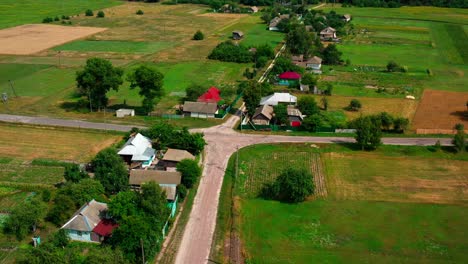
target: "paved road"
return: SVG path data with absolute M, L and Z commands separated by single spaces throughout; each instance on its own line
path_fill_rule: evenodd
M 205 133 L 205 139 L 207 142 L 205 161 L 203 175 L 201 179 L 188 222 L 185 228 L 181 243 L 176 258 L 176 264 L 195 263 L 207 263 L 212 243 L 213 236 L 215 229 L 218 204 L 223 179 L 229 158 L 237 149 L 250 145 L 262 143 L 293 142 L 328 143 L 346 143 L 355 142 L 354 138 L 344 137 L 305 137 L 261 135 L 243 134 L 235 132 L 232 128 L 239 119 L 237 116 L 232 116 L 225 124 L 207 129 L 198 129 L 192 130 Z M 433 145 L 439 139 L 433 138 L 383 138 L 384 144 L 395 145 Z M 442 145 L 450 145 L 450 138 L 440 139 Z
M 242 134 L 231 129 L 239 120 L 239 116 L 231 116 L 224 124 L 204 129 L 192 129 L 193 132 L 204 132 L 207 143 L 203 175 L 201 179 L 188 222 L 186 226 L 176 258 L 176 263 L 194 263 L 198 264 L 207 263 L 210 252 L 216 221 L 219 197 L 223 179 L 229 158 L 237 149 L 250 145 L 264 143 L 293 142 L 328 143 L 347 143 L 354 142 L 354 138 L 346 137 L 314 137 Z M 57 126 L 107 130 L 128 131 L 134 126 L 97 123 L 75 120 L 68 120 L 40 117 L 31 117 L 0 114 L 0 121 Z M 442 145 L 451 145 L 451 138 L 382 138 L 383 143 L 391 145 L 434 145 L 436 141 L 440 140 Z
M 100 130 L 110 130 L 126 132 L 131 130 L 132 127 L 135 127 L 144 128 L 139 126 L 124 125 L 120 125 L 108 123 L 98 123 L 86 121 L 76 120 L 59 119 L 46 117 L 35 117 L 15 115 L 0 114 L 0 121 L 7 122 L 42 125 L 53 126 L 69 127 L 76 128 L 95 129 Z

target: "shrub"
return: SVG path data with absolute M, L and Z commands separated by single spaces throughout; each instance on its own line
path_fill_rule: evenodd
M 70 16 L 61 15 L 63 16 L 61 17 L 63 21 L 64 20 L 69 20 L 70 18 Z
M 59 17 L 57 15 L 54 19 L 54 21 L 60 21 Z
M 104 18 L 105 17 L 105 13 L 103 11 L 99 11 L 97 14 L 97 17 L 100 18 Z
M 197 31 L 196 32 L 193 37 L 193 40 L 203 40 L 204 38 L 204 34 L 199 30 Z
M 454 146 L 456 151 L 458 152 L 462 152 L 464 151 L 466 146 L 465 139 L 464 127 L 463 124 L 456 124 L 455 128 L 457 131 L 453 138 L 452 143 Z
M 400 66 L 394 61 L 389 61 L 386 67 L 388 72 L 393 72 L 398 71 L 398 70 Z
M 258 57 L 256 61 L 255 67 L 258 68 L 264 68 L 262 67 L 266 66 L 267 62 L 268 62 L 268 58 L 264 56 L 260 56 L 262 57 Z
M 53 22 L 53 19 L 49 17 L 47 17 L 43 19 L 42 22 L 43 23 L 49 23 Z
M 350 102 L 350 103 L 346 108 L 346 110 L 351 111 L 357 111 L 361 109 L 362 107 L 362 105 L 360 101 L 356 99 L 352 99 Z
M 177 191 L 181 202 L 182 201 L 185 199 L 185 198 L 187 194 L 187 189 L 184 184 L 179 184 L 177 187 Z
M 288 168 L 280 174 L 274 183 L 265 185 L 261 193 L 264 198 L 269 198 L 291 203 L 296 203 L 304 201 L 309 195 L 313 194 L 315 188 L 313 180 L 313 176 L 311 173 L 304 169 Z
M 92 10 L 91 9 L 87 9 L 85 13 L 85 16 L 94 16 L 94 14 Z
M 138 15 L 142 15 L 145 13 L 141 10 L 139 10 L 135 13 Z
M 230 62 L 245 63 L 253 61 L 253 57 L 251 52 L 246 47 L 241 44 L 237 45 L 231 41 L 227 41 L 221 43 L 216 46 L 208 57 L 209 59 Z
M 200 176 L 201 174 L 201 170 L 196 161 L 187 159 L 183 160 L 177 164 L 177 171 L 179 171 L 182 175 L 182 184 L 186 186 L 187 188 L 191 188 L 195 183 Z

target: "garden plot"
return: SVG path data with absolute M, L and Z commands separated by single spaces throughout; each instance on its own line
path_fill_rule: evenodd
M 29 24 L 1 30 L 0 31 L 0 54 L 19 55 L 24 55 L 33 54 L 50 48 L 59 45 L 78 39 L 86 37 L 106 30 L 106 28 L 92 27 L 74 27 L 53 25 L 33 24 Z

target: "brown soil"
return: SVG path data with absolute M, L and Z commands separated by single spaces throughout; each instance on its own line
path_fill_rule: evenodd
M 436 130 L 441 131 L 448 130 L 448 133 L 458 123 L 464 124 L 465 128 L 468 129 L 468 113 L 466 104 L 468 101 L 468 92 L 454 92 L 430 90 L 425 90 L 413 121 L 413 128 L 417 130 Z
M 50 48 L 59 45 L 97 33 L 106 30 L 106 28 L 88 27 L 76 27 L 52 25 L 36 24 L 29 24 L 0 30 L 0 54 L 23 55 L 33 54 Z

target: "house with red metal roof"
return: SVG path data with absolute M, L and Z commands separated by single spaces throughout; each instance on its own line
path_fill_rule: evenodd
M 197 102 L 214 103 L 218 103 L 221 99 L 220 94 L 220 90 L 213 86 L 208 89 L 208 90 L 197 99 Z
M 279 80 L 278 84 L 281 85 L 287 86 L 294 85 L 299 85 L 301 77 L 301 76 L 299 73 L 295 72 L 284 72 L 278 76 Z

